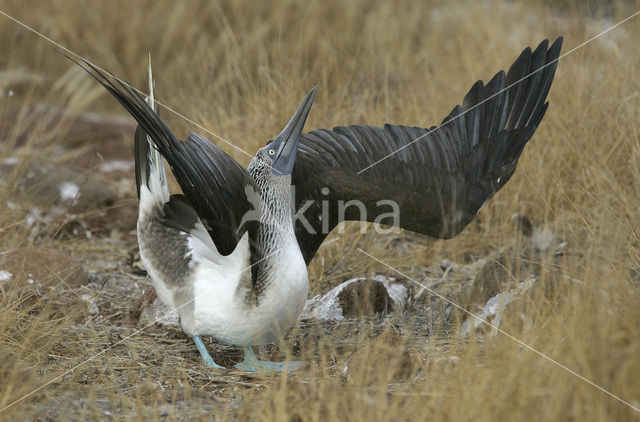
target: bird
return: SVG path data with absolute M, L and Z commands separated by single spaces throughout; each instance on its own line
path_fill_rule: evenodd
M 134 138 L 135 171 L 139 205 L 137 232 L 140 255 L 160 300 L 179 313 L 182 330 L 193 339 L 206 366 L 224 370 L 210 355 L 201 337 L 209 334 L 220 340 L 244 347 L 244 359 L 235 367 L 248 371 L 270 370 L 278 371 L 299 369 L 303 362 L 273 362 L 258 360 L 251 346 L 272 342 L 295 323 L 306 302 L 308 287 L 307 269 L 294 234 L 290 191 L 291 177 L 301 133 L 317 92 L 317 86 L 310 90 L 282 132 L 257 152 L 246 169 L 221 150 L 196 133 L 190 133 L 184 142 L 178 140 L 154 109 L 153 83 L 150 81 L 150 94 L 146 99 L 117 79 L 115 84 L 100 70 L 85 60 L 83 64 L 76 62 L 101 83 L 129 112 L 139 122 Z M 170 195 L 161 157 L 166 159 L 184 194 Z
M 206 366 L 222 369 L 209 354 L 200 336 L 207 335 L 244 348 L 244 360 L 235 367 L 247 371 L 300 369 L 305 363 L 259 361 L 251 347 L 271 342 L 296 323 L 305 303 L 309 284 L 307 268 L 327 235 L 342 221 L 368 221 L 395 226 L 437 238 L 451 238 L 464 230 L 481 208 L 514 174 L 519 157 L 540 123 L 549 105 L 546 99 L 554 77 L 562 44 L 561 36 L 550 45 L 546 39 L 533 51 L 527 46 L 506 73 L 501 70 L 486 84 L 478 80 L 440 125 L 426 128 L 386 124 L 383 128 L 359 125 L 343 126 L 302 133 L 318 87 L 309 91 L 282 132 L 257 151 L 246 170 L 219 148 L 192 131 L 185 141 L 179 141 L 154 109 L 152 75 L 149 69 L 150 95 L 146 98 L 113 76 L 85 61 L 79 64 L 111 93 L 138 122 L 134 149 L 139 206 L 137 233 L 141 257 L 160 299 L 178 312 L 184 333 L 192 337 Z M 161 158 L 165 158 L 183 193 L 170 195 Z M 393 213 L 379 214 L 379 203 L 392 204 Z
M 563 40 L 560 36 L 549 46 L 549 40 L 542 41 L 535 50 L 525 48 L 506 73 L 501 70 L 486 84 L 478 80 L 466 94 L 460 105 L 456 105 L 438 126 L 427 128 L 387 124 L 383 128 L 360 125 L 335 127 L 331 130 L 320 129 L 302 135 L 291 182 L 295 186 L 296 238 L 308 265 L 327 236 L 342 221 L 366 221 L 394 226 L 436 238 L 449 239 L 461 232 L 474 218 L 480 209 L 514 174 L 518 160 L 525 146 L 538 127 L 548 107 L 547 96 L 554 77 Z

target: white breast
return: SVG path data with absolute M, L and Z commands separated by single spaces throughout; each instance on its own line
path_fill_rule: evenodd
M 216 248 L 212 243 L 206 245 L 198 238 L 190 237 L 193 271 L 183 288 L 166 289 L 167 284 L 157 280 L 154 285 L 161 300 L 178 311 L 183 329 L 187 335 L 210 335 L 226 342 L 238 345 L 255 345 L 267 343 L 276 339 L 296 322 L 305 304 L 308 290 L 308 277 L 305 263 L 299 249 L 296 244 L 278 253 L 277 261 L 282 264 L 276 266 L 270 276 L 273 280 L 259 298 L 259 304 L 245 302 L 251 282 L 250 255 L 247 232 L 231 255 L 224 256 L 212 254 L 211 247 Z

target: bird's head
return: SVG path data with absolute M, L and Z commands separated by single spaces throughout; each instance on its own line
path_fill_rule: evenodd
M 317 85 L 307 93 L 291 119 L 282 132 L 275 138 L 257 152 L 250 166 L 251 173 L 257 176 L 256 171 L 263 173 L 269 172 L 271 177 L 290 176 L 294 166 L 298 147 L 303 128 L 312 105 L 317 91 Z

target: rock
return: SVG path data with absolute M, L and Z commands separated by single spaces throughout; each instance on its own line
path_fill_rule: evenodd
M 146 267 L 144 265 L 141 258 L 138 245 L 129 250 L 127 257 L 127 263 L 131 268 L 131 273 L 136 276 L 141 276 L 146 277 L 147 275 Z
M 0 187 L 11 189 L 11 196 L 6 205 L 26 219 L 30 239 L 36 239 L 42 236 L 101 236 L 125 233 L 135 228 L 137 211 L 133 149 L 133 135 L 137 124 L 129 117 L 115 117 L 91 113 L 80 113 L 59 107 L 40 104 L 10 110 L 0 115 L 0 139 L 6 139 L 5 145 L 1 146 L 4 158 L 0 163 Z M 64 165 L 52 164 L 50 156 L 34 158 L 34 150 L 54 141 L 56 146 L 50 150 Z M 55 139 L 48 133 L 55 133 Z
M 364 315 L 383 313 L 393 311 L 393 303 L 384 284 L 376 281 L 370 281 L 366 280 L 358 280 L 351 283 L 346 286 L 339 292 L 337 297 L 339 305 L 342 310 L 342 316 L 346 318 L 352 318 Z
M 566 248 L 567 244 L 555 239 L 551 230 L 533 225 L 528 218 L 517 214 L 512 217 L 520 229 L 522 235 L 518 240 L 515 247 L 509 248 L 496 257 L 492 257 L 487 260 L 462 298 L 468 309 L 474 310 L 476 306 L 484 306 L 488 300 L 503 292 L 508 290 L 532 277 L 550 282 L 545 284 L 545 289 L 553 288 L 560 274 L 559 268 L 563 267 L 562 257 L 566 260 L 576 261 L 582 258 L 577 254 L 568 252 Z
M 512 216 L 512 220 L 514 221 L 519 232 L 522 234 L 525 245 L 530 248 L 538 252 L 542 252 L 548 250 L 554 243 L 554 239 L 553 232 L 549 228 L 532 223 L 528 217 L 516 213 Z
M 510 256 L 504 255 L 497 259 L 491 259 L 483 266 L 465 294 L 464 303 L 475 310 L 475 306 L 482 306 L 491 298 L 495 296 L 504 290 L 505 286 L 513 282 L 512 270 L 516 262 Z
M 96 315 L 100 313 L 100 310 L 96 302 L 97 302 L 96 297 L 92 295 L 86 294 L 85 294 L 81 296 L 81 298 L 87 305 L 87 313 L 91 315 Z
M 137 200 L 133 199 L 123 199 L 115 203 L 114 206 L 103 209 L 97 210 L 86 215 L 80 215 L 69 220 L 67 224 L 75 224 L 80 226 L 75 230 L 82 230 L 90 233 L 94 235 L 112 235 L 113 231 L 128 232 L 136 229 L 138 214 L 138 207 Z M 78 233 L 70 233 L 75 235 Z
M 40 165 L 30 164 L 18 182 L 19 192 L 16 198 L 8 202 L 9 206 L 18 207 L 20 203 L 28 203 L 30 207 L 25 221 L 31 232 L 32 238 L 43 232 L 51 234 L 50 230 L 55 230 L 55 236 L 110 235 L 114 229 L 125 233 L 136 228 L 137 219 L 137 200 L 135 196 L 134 177 L 130 178 L 131 183 L 125 195 L 129 198 L 119 200 L 111 185 L 101 180 L 89 178 L 83 174 L 69 168 L 52 164 Z M 6 174 L 17 163 L 11 160 L 3 160 L 2 170 Z M 20 195 L 26 196 L 26 202 Z
M 69 212 L 78 213 L 102 207 L 113 205 L 116 198 L 114 193 L 105 183 L 89 178 L 85 175 L 66 167 L 49 164 L 44 165 L 34 163 L 29 166 L 22 176 L 19 182 L 20 189 L 31 197 L 36 205 L 43 207 L 50 207 L 55 206 L 67 208 Z
M 532 278 L 545 281 L 543 289 L 547 288 L 551 289 L 555 284 L 559 276 L 558 264 L 560 260 L 556 257 L 539 254 L 535 252 L 531 253 L 526 250 L 511 249 L 499 257 L 489 259 L 466 290 L 461 299 L 464 306 L 474 313 L 487 305 L 488 301 L 502 293 L 508 292 Z
M 454 264 L 450 261 L 445 259 L 440 262 L 440 268 L 444 273 L 448 273 L 449 271 L 453 270 Z
M 410 290 L 403 280 L 383 274 L 376 274 L 370 277 L 361 277 L 348 280 L 323 295 L 318 295 L 307 301 L 301 317 L 303 319 L 309 319 L 313 318 L 328 321 L 339 321 L 349 318 L 390 312 L 404 309 L 410 295 Z
M 499 328 L 503 315 L 506 311 L 510 303 L 519 299 L 526 294 L 529 290 L 536 282 L 536 278 L 532 276 L 525 281 L 517 284 L 513 289 L 497 294 L 488 300 L 484 307 L 481 308 L 479 312 L 473 312 L 478 318 L 470 316 L 463 322 L 459 332 L 463 336 L 469 334 L 469 332 L 481 326 L 487 326 L 482 321 L 488 322 L 494 327 Z M 495 334 L 495 331 L 490 332 Z
M 80 263 L 66 253 L 53 249 L 41 247 L 26 247 L 6 252 L 0 255 L 0 289 L 5 292 L 12 288 L 21 289 L 30 285 L 38 290 L 48 287 L 54 288 L 62 283 L 66 288 L 75 289 L 87 283 L 88 278 Z
M 497 256 L 488 258 L 473 281 L 463 289 L 459 303 L 468 310 L 497 327 L 508 313 L 513 317 L 526 325 L 529 321 L 523 310 L 509 313 L 509 309 L 517 309 L 511 303 L 517 300 L 523 304 L 522 300 L 537 302 L 541 300 L 555 300 L 559 288 L 565 289 L 582 283 L 578 276 L 584 272 L 585 259 L 580 251 L 568 249 L 566 243 L 554 243 L 551 231 L 541 230 L 534 226 L 531 231 L 531 236 L 525 237 L 513 247 L 509 247 Z M 465 318 L 460 334 L 466 335 L 472 330 L 485 324 L 472 317 L 458 313 Z
M 515 213 L 512 217 L 513 222 L 515 223 L 517 228 L 523 235 L 528 237 L 532 236 L 533 232 L 533 225 L 529 218 L 520 214 Z
M 342 376 L 349 383 L 360 385 L 371 385 L 376 384 L 408 381 L 414 373 L 418 363 L 408 350 L 401 335 L 393 329 L 387 329 L 368 344 L 357 350 L 345 363 L 342 370 Z
M 154 289 L 150 287 L 143 295 L 138 302 L 136 307 L 139 311 L 139 326 L 146 327 L 150 325 L 155 324 L 165 327 L 172 327 L 181 328 L 179 317 L 178 313 L 160 301 Z

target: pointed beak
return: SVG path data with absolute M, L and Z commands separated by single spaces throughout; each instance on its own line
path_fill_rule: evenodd
M 318 87 L 316 86 L 307 93 L 294 115 L 281 133 L 269 144 L 268 148 L 275 150 L 272 166 L 272 173 L 278 175 L 290 175 L 295 163 L 296 154 L 303 128 L 316 94 Z

